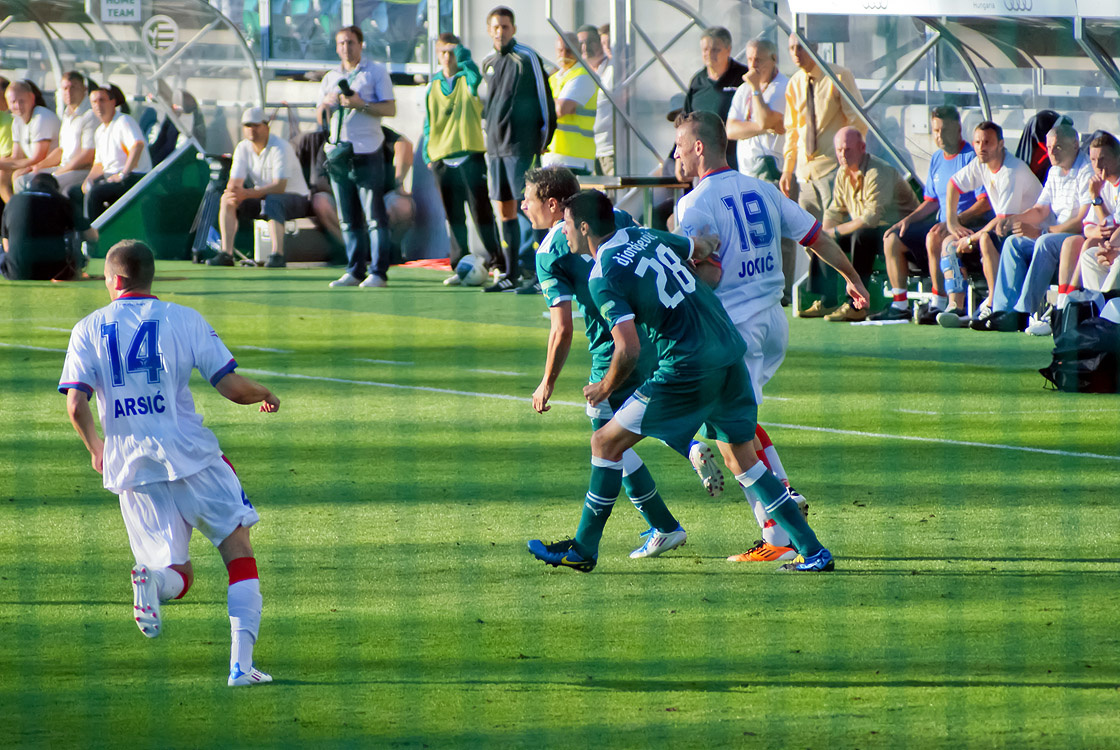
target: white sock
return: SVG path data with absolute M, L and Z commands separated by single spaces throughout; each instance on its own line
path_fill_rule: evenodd
M 784 485 L 789 486 L 788 478 L 776 449 L 772 444 L 764 448 L 764 453 L 771 471 Z
M 905 298 L 902 300 L 893 300 L 892 303 L 893 307 L 904 310 L 908 308 L 908 302 Z M 892 297 L 894 297 L 907 294 L 907 290 L 900 288 L 892 288 L 891 291 Z
M 786 547 L 790 546 L 790 537 L 765 511 L 763 502 L 757 498 L 753 498 L 748 495 L 748 500 L 751 504 L 757 521 L 762 531 L 762 537 L 765 542 L 775 546 Z
M 232 635 L 230 668 L 239 667 L 244 674 L 252 670 L 253 658 L 253 648 L 258 634 L 263 604 L 259 586 L 259 579 L 253 578 L 239 581 L 229 586 L 228 593 L 228 609 Z
M 186 583 L 184 577 L 177 571 L 171 568 L 163 568 L 150 570 L 157 583 L 158 598 L 163 602 L 175 599 L 183 593 Z
M 946 310 L 948 306 L 948 300 L 947 296 L 933 296 L 931 304 L 932 309 L 942 310 Z
M 1062 293 L 1057 296 L 1056 305 L 1057 309 L 1064 309 L 1068 304 L 1068 294 Z
M 628 449 L 623 453 L 622 464 L 622 469 L 623 477 L 626 477 L 638 470 L 643 466 L 643 461 L 637 453 L 632 449 Z

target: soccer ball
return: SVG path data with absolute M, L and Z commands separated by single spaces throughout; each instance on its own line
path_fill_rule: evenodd
M 483 258 L 470 254 L 463 257 L 456 266 L 455 271 L 461 280 L 461 284 L 465 286 L 481 286 L 488 278 L 488 273 Z

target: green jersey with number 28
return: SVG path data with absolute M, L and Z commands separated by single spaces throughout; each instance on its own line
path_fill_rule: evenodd
M 591 273 L 590 288 L 594 301 L 611 328 L 631 318 L 655 346 L 658 361 L 652 379 L 664 381 L 727 367 L 745 355 L 745 344 L 713 291 L 695 277 L 686 263 L 693 247 L 690 239 L 642 228 L 630 228 L 618 231 L 598 248 L 596 261 Z

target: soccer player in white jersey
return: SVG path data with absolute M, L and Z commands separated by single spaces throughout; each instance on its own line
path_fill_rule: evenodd
M 674 211 L 677 224 L 687 236 L 715 233 L 720 239 L 719 251 L 697 267 L 697 275 L 712 287 L 747 344 L 745 359 L 758 404 L 762 403 L 762 389 L 784 360 L 788 339 L 788 322 L 780 304 L 784 286 L 780 239 L 793 238 L 839 272 L 847 281 L 847 291 L 859 308 L 868 305 L 868 293 L 851 263 L 832 239 L 820 231 L 821 225 L 806 211 L 783 195 L 775 186 L 731 169 L 726 160 L 726 135 L 722 121 L 712 113 L 696 112 L 677 118 L 676 155 L 687 178 L 700 177 L 698 186 L 679 201 Z M 764 506 L 747 493 L 764 536 L 749 551 L 728 558 L 733 561 L 767 561 L 791 559 L 797 555 L 787 534 L 767 515 Z M 788 477 L 764 428 L 757 426 L 754 447 L 759 459 L 789 488 Z
M 144 635 L 156 638 L 163 630 L 160 603 L 183 597 L 193 580 L 188 541 L 195 527 L 216 546 L 229 572 L 228 607 L 232 639 L 228 686 L 241 686 L 270 682 L 272 678 L 254 667 L 252 654 L 258 633 L 263 602 L 248 529 L 260 519 L 215 439 L 195 410 L 188 383 L 195 368 L 227 399 L 240 404 L 261 403 L 260 412 L 276 413 L 280 402 L 266 387 L 233 372 L 237 364 L 215 332 L 196 311 L 151 296 L 155 260 L 151 250 L 139 241 L 127 240 L 115 244 L 106 256 L 105 279 L 112 303 L 81 320 L 72 331 L 59 389 L 66 396 L 70 419 L 89 451 L 93 468 L 103 475 L 104 487 L 118 495 L 136 565 L 132 571 L 135 621 Z M 104 439 L 99 435 L 88 401 L 95 393 Z

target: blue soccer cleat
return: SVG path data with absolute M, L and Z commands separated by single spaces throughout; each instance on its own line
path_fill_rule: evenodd
M 566 539 L 547 544 L 540 540 L 532 540 L 528 542 L 529 552 L 538 559 L 554 567 L 567 567 L 582 572 L 591 572 L 596 565 L 597 558 L 585 559 L 573 548 L 574 539 Z
M 833 557 L 827 548 L 821 548 L 819 551 L 807 557 L 799 555 L 791 562 L 780 566 L 777 570 L 791 572 L 824 572 L 834 570 L 834 564 Z

